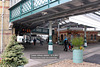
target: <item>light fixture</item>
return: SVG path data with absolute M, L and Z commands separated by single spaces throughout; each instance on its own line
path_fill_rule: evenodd
M 47 15 L 49 13 L 45 12 L 41 12 L 43 16 L 44 15 Z

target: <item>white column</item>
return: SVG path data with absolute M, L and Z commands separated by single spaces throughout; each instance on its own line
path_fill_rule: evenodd
M 1 54 L 3 51 L 3 29 L 4 17 L 4 1 L 6 0 L 2 0 L 2 15 L 1 20 L 2 18 L 1 22 L 2 20 L 1 27 Z
M 84 47 L 87 47 L 87 43 L 86 32 L 86 25 L 84 28 Z
M 60 27 L 60 24 L 59 24 L 61 21 L 61 19 L 59 19 L 57 20 L 58 24 L 58 44 L 60 44 L 60 29 L 59 31 Z
M 96 31 L 96 28 L 94 28 L 94 31 Z
M 48 50 L 48 54 L 53 54 L 53 49 L 52 36 L 52 21 L 49 21 L 49 39 Z
M 10 6 L 11 8 L 11 4 L 12 0 L 10 0 Z

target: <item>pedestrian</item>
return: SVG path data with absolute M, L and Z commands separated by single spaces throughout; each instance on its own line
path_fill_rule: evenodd
M 49 43 L 49 37 L 47 37 L 46 42 Z
M 40 39 L 40 45 L 43 45 L 43 42 L 41 38 Z
M 67 51 L 68 49 L 67 44 L 68 46 L 68 41 L 67 36 L 64 40 L 64 51 Z
M 36 39 L 34 37 L 34 45 L 36 45 Z
M 49 36 L 48 38 L 48 44 L 49 42 Z

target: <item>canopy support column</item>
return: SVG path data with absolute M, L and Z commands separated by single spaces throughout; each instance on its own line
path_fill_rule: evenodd
M 86 29 L 87 29 L 85 25 L 84 30 L 84 47 L 87 47 L 87 42 L 86 33 Z
M 48 50 L 48 54 L 53 54 L 53 49 L 52 36 L 52 21 L 49 21 L 49 39 Z
M 60 32 L 59 28 L 60 30 L 60 25 L 61 19 L 58 19 L 58 30 L 57 28 L 58 32 L 58 44 L 60 44 Z

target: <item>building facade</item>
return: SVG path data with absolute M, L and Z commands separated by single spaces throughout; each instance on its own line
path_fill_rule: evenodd
M 66 36 L 69 40 L 70 42 L 71 38 L 72 36 L 73 38 L 76 37 L 83 37 L 84 39 L 84 31 L 82 30 L 60 30 L 60 41 L 64 40 Z M 86 31 L 86 35 L 87 43 L 97 43 L 99 39 L 98 38 L 98 32 L 96 31 Z
M 5 47 L 9 42 L 11 38 L 10 38 L 12 34 L 12 30 L 9 30 L 9 9 L 8 11 L 9 7 L 9 0 L 5 0 L 4 3 L 4 15 L 3 12 L 3 2 L 4 1 L 0 0 L 0 50 L 1 48 L 1 44 L 4 46 L 2 46 L 3 50 Z M 3 16 L 3 17 L 2 18 L 2 16 Z M 3 29 L 3 30 L 2 31 L 2 29 Z M 2 35 L 2 33 L 3 33 L 3 34 Z M 2 38 L 2 36 L 3 36 L 3 37 Z M 3 39 L 3 40 L 2 41 L 2 39 Z M 1 42 L 2 42 L 3 43 L 1 43 Z

